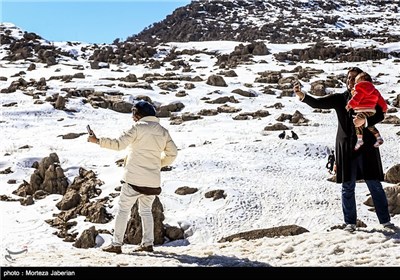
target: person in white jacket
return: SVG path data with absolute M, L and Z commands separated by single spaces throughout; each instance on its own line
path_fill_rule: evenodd
M 160 172 L 162 167 L 171 165 L 177 156 L 177 148 L 167 129 L 160 125 L 159 120 L 156 116 L 156 110 L 151 104 L 145 101 L 140 101 L 133 105 L 133 118 L 135 123 L 130 129 L 126 131 L 117 139 L 103 138 L 97 138 L 93 131 L 89 135 L 88 142 L 97 143 L 101 147 L 119 151 L 125 148 L 128 152 L 124 165 L 123 181 L 119 202 L 119 208 L 115 220 L 115 225 L 112 244 L 102 249 L 103 251 L 116 253 L 118 254 L 122 253 L 123 240 L 133 205 L 138 201 L 138 209 L 142 224 L 142 240 L 140 246 L 136 251 L 141 251 L 152 252 L 154 243 L 154 222 L 152 212 L 152 205 L 155 198 L 161 191 L 160 185 L 161 181 L 161 176 Z

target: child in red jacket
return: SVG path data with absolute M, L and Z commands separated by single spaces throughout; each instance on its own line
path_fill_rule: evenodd
M 375 87 L 372 82 L 372 78 L 368 73 L 362 72 L 356 76 L 354 89 L 351 91 L 352 97 L 349 101 L 346 107 L 347 110 L 354 109 L 356 114 L 357 118 L 364 118 L 364 119 L 373 115 L 376 113 L 375 107 L 378 105 L 381 107 L 383 112 L 386 113 L 387 109 L 387 105 L 380 93 Z M 376 141 L 373 147 L 378 147 L 383 144 L 383 140 L 379 132 L 375 126 L 368 126 L 367 128 L 375 135 Z M 363 127 L 356 127 L 357 141 L 355 146 L 355 150 L 357 150 L 364 144 L 363 139 Z

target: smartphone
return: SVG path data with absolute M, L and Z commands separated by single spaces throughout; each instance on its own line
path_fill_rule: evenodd
M 90 127 L 90 125 L 86 125 L 88 126 L 86 127 L 89 134 L 89 136 L 93 136 L 94 134 Z
M 292 83 L 294 87 L 295 86 L 299 86 L 301 88 L 304 86 L 298 81 L 300 80 L 296 80 Z

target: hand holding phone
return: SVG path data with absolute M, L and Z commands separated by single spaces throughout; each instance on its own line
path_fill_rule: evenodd
M 86 125 L 88 126 L 86 127 L 89 134 L 89 136 L 95 136 L 94 133 L 90 127 L 90 125 Z
M 304 93 L 301 90 L 302 85 L 301 84 L 298 80 L 293 83 L 293 91 L 301 101 L 304 97 Z
M 295 80 L 292 84 L 293 84 L 293 86 L 297 87 L 302 88 L 303 86 L 300 82 L 299 80 Z

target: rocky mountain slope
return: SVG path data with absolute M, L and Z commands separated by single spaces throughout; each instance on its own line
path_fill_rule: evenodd
M 250 0 L 230 1 L 218 0 L 216 1 L 193 1 L 188 5 L 177 9 L 163 20 L 122 42 L 116 39 L 112 45 L 89 45 L 81 46 L 79 52 L 70 53 L 71 47 L 77 46 L 76 42 L 68 42 L 68 48 L 58 48 L 36 34 L 28 32 L 20 33 L 18 37 L 10 36 L 12 30 L 2 27 L 0 29 L 3 48 L 8 50 L 8 55 L 2 59 L 13 61 L 21 59 L 30 59 L 33 55 L 36 61 L 40 61 L 52 65 L 63 57 L 69 57 L 76 58 L 77 54 L 95 63 L 91 67 L 98 67 L 98 62 L 135 64 L 151 60 L 156 53 L 155 46 L 165 42 L 214 41 L 229 41 L 248 42 L 261 41 L 272 44 L 317 43 L 323 48 L 327 45 L 334 45 L 335 49 L 328 51 L 315 50 L 313 55 L 306 54 L 302 56 L 297 55 L 281 58 L 287 60 L 303 60 L 316 58 L 323 59 L 341 57 L 343 60 L 343 53 L 352 57 L 345 60 L 350 61 L 360 60 L 350 53 L 352 48 L 344 48 L 341 42 L 370 39 L 377 43 L 394 43 L 400 41 L 400 33 L 398 29 L 399 15 L 399 1 L 375 1 L 365 0 L 341 1 L 283 1 L 279 0 L 267 1 L 256 1 Z M 369 49 L 368 53 L 355 55 L 367 59 L 381 58 L 386 56 L 381 54 L 377 56 L 374 51 Z M 399 57 L 399 53 L 394 52 L 390 54 Z
M 205 0 L 201 1 L 193 1 L 188 5 L 177 9 L 163 20 L 144 30 L 137 35 L 131 37 L 126 41 L 165 42 L 211 41 L 218 40 L 241 41 L 265 40 L 271 43 L 302 43 L 329 40 L 373 39 L 382 42 L 399 42 L 400 35 L 397 27 L 399 8 L 399 1 L 351 0 L 338 0 L 334 1 L 314 0 L 309 1 L 295 0 L 288 1 L 284 0 L 270 0 L 266 1 L 254 0 L 239 0 L 227 1 L 223 0 L 211 1 Z

